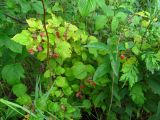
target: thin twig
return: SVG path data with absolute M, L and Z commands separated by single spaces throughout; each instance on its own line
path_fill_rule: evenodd
M 47 38 L 47 62 L 48 66 L 49 64 L 50 55 L 49 57 L 50 45 L 49 41 L 50 43 L 49 38 L 48 32 L 46 26 L 46 10 L 44 2 L 44 0 L 41 0 L 43 7 L 44 17 L 43 15 L 44 19 L 44 28 Z
M 12 16 L 5 13 L 4 14 L 4 15 L 10 18 L 19 23 L 23 24 L 27 24 L 27 23 L 21 20 L 17 19 L 17 18 Z

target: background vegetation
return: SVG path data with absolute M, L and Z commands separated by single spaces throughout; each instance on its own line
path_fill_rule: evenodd
M 0 3 L 0 90 L 0 120 L 15 120 L 19 119 L 30 120 L 67 120 L 85 119 L 106 120 L 160 120 L 160 40 L 160 12 L 160 0 L 56 0 L 45 0 L 44 2 L 46 13 L 45 15 L 42 1 L 38 0 L 1 0 Z

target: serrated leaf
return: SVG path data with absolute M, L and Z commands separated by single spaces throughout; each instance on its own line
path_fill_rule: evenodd
M 24 84 L 20 83 L 21 84 L 17 84 L 13 86 L 12 90 L 14 94 L 18 97 L 19 97 L 25 94 L 27 90 L 27 88 Z
M 66 78 L 61 76 L 58 76 L 55 81 L 57 86 L 60 87 L 64 88 L 68 86 L 68 84 Z
M 5 44 L 5 46 L 11 50 L 12 51 L 16 53 L 22 53 L 22 46 L 19 44 L 13 41 L 9 40 L 7 40 Z
M 85 99 L 84 101 L 83 99 L 82 105 L 87 109 L 89 109 L 91 106 L 91 102 L 89 100 Z
M 60 41 L 58 42 L 57 42 L 55 50 L 55 54 L 56 53 L 61 57 L 64 59 L 72 57 L 71 56 L 72 51 L 71 50 L 71 46 L 68 42 L 64 41 Z
M 130 92 L 130 95 L 134 103 L 135 103 L 139 105 L 143 105 L 145 100 L 144 94 L 142 88 L 142 86 L 138 84 L 137 84 L 133 86 Z
M 24 70 L 22 66 L 20 65 L 22 64 L 17 64 L 19 63 L 15 64 L 11 64 L 4 66 L 4 68 L 2 70 L 2 78 L 7 81 L 8 84 L 13 85 L 17 83 L 19 83 L 21 78 L 24 78 Z
M 58 112 L 60 109 L 60 107 L 57 102 L 50 102 L 48 105 L 48 107 L 49 111 L 54 112 Z
M 22 45 L 26 45 L 26 46 L 30 44 L 32 40 L 31 35 L 29 32 L 30 31 L 24 30 L 23 29 L 22 33 L 17 34 L 11 39 L 18 43 Z
M 118 18 L 121 22 L 125 22 L 126 18 L 127 18 L 127 14 L 123 12 L 119 12 L 116 14 L 116 18 Z
M 86 66 L 81 62 L 77 62 L 72 66 L 71 70 L 72 68 L 72 72 L 75 77 L 75 78 L 80 79 L 85 79 L 83 78 L 87 77 L 87 75 Z
M 137 81 L 138 83 L 139 76 L 139 72 L 137 68 L 137 61 L 135 57 L 132 57 L 130 58 L 123 64 L 122 69 L 123 74 L 122 75 L 120 79 L 120 81 L 122 81 L 126 83 L 128 81 L 129 82 L 129 86 L 132 87 Z
M 25 94 L 21 96 L 16 99 L 16 102 L 20 104 L 21 105 L 30 105 L 32 102 L 31 97 L 29 95 Z

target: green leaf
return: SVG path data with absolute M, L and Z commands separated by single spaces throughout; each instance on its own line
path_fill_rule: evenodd
M 88 16 L 90 12 L 94 11 L 96 6 L 96 0 L 79 0 L 78 3 L 78 7 L 79 11 L 82 16 Z
M 20 65 L 22 64 L 11 64 L 4 66 L 4 68 L 2 70 L 2 78 L 7 81 L 8 84 L 13 85 L 17 83 L 19 83 L 21 78 L 24 78 L 24 70 L 22 66 Z
M 4 46 L 5 45 L 6 37 L 2 35 L 0 35 L 0 48 Z
M 58 112 L 60 109 L 60 107 L 57 102 L 50 102 L 48 105 L 48 107 L 49 111 L 54 112 Z
M 104 76 L 105 75 L 110 72 L 111 68 L 110 64 L 109 63 L 108 61 L 107 63 L 106 63 L 99 65 L 99 66 L 96 71 L 93 77 L 93 81 L 95 81 L 100 78 Z
M 133 86 L 130 92 L 130 95 L 134 103 L 136 103 L 138 105 L 143 105 L 145 100 L 144 94 L 142 88 L 142 86 L 138 84 L 137 84 Z
M 114 73 L 118 78 L 120 66 L 120 62 L 119 58 L 117 54 L 110 54 L 109 57 L 110 55 L 111 66 Z
M 118 28 L 119 22 L 117 18 L 115 17 L 113 17 L 111 24 L 111 28 L 112 32 L 116 32 L 117 28 Z
M 9 40 L 7 40 L 5 44 L 7 48 L 8 48 L 12 51 L 16 53 L 22 53 L 22 45 L 19 44 L 13 41 Z
M 77 62 L 72 66 L 71 70 L 72 68 L 73 76 L 74 74 L 75 78 L 83 80 L 81 79 L 84 79 L 86 76 L 87 78 L 87 75 L 86 66 L 81 62 Z
M 150 78 L 148 81 L 147 79 L 148 85 L 152 90 L 155 94 L 159 94 L 160 96 L 160 84 L 159 80 L 156 80 L 156 78 L 152 79 Z
M 22 46 L 19 44 L 11 40 L 8 36 L 2 36 L 4 35 L 0 36 L 0 47 L 2 47 L 4 45 L 12 51 L 16 53 L 22 53 Z
M 73 92 L 71 88 L 72 87 L 64 87 L 63 90 L 64 94 L 68 96 L 72 94 Z
M 109 51 L 109 47 L 105 44 L 101 42 L 94 42 L 96 43 L 91 43 L 87 45 L 86 45 L 83 47 L 94 48 L 98 50 L 104 50 Z
M 31 97 L 29 95 L 25 94 L 21 96 L 16 99 L 16 102 L 20 104 L 21 105 L 30 105 L 32 102 Z
M 22 12 L 25 13 L 27 13 L 30 9 L 31 11 L 31 8 L 30 3 L 25 0 L 18 0 L 19 3 L 21 7 Z
M 106 24 L 107 20 L 106 16 L 102 15 L 100 15 L 96 17 L 95 26 L 95 30 L 98 30 L 104 28 L 105 24 Z
M 89 109 L 91 107 L 91 103 L 90 100 L 85 99 L 84 101 L 83 99 L 82 105 L 87 109 Z
M 43 14 L 43 7 L 41 1 L 35 1 L 35 2 L 31 4 L 31 5 L 36 12 L 40 14 Z
M 114 16 L 114 12 L 111 7 L 112 6 L 107 6 L 105 2 L 105 0 L 97 0 L 97 3 L 99 6 L 103 11 L 106 16 L 110 17 Z
M 63 87 L 62 88 L 69 86 L 68 85 L 66 78 L 61 76 L 58 76 L 55 81 L 57 86 L 59 87 Z
M 121 22 L 125 22 L 126 18 L 127 18 L 127 14 L 123 12 L 119 12 L 116 14 L 116 18 L 118 18 Z
M 64 41 L 58 41 L 56 45 L 55 52 L 56 53 L 62 58 L 64 59 L 72 57 L 71 56 L 72 51 L 71 50 L 71 46 L 68 42 Z
M 25 94 L 27 90 L 27 87 L 23 84 L 19 83 L 21 84 L 17 84 L 13 86 L 12 90 L 14 94 L 18 97 L 19 97 Z
M 126 83 L 128 81 L 129 82 L 129 86 L 132 87 L 137 81 L 138 83 L 139 76 L 139 72 L 137 66 L 138 62 L 137 64 L 137 61 L 135 57 L 132 57 L 130 58 L 123 64 L 122 69 L 123 74 L 122 75 L 120 79 L 120 81 L 122 81 Z
M 30 31 L 24 30 L 21 32 L 23 33 L 17 34 L 11 39 L 18 43 L 22 45 L 29 45 L 33 39 L 31 38 L 31 34 L 28 32 Z

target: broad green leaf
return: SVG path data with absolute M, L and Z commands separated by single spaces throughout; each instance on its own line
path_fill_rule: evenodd
M 119 20 L 115 17 L 113 17 L 111 24 L 111 28 L 112 32 L 116 32 L 117 29 L 119 24 Z
M 35 1 L 35 2 L 31 4 L 31 5 L 36 12 L 40 14 L 43 14 L 43 9 L 42 2 L 40 1 Z
M 30 44 L 32 41 L 33 40 L 30 33 L 28 32 L 30 31 L 24 30 L 23 29 L 22 33 L 16 34 L 12 39 L 16 42 L 22 45 L 26 45 L 26 46 Z
M 21 7 L 22 12 L 25 13 L 27 13 L 30 9 L 31 11 L 31 8 L 30 3 L 25 0 L 18 0 L 19 3 Z
M 91 43 L 87 45 L 86 45 L 83 47 L 94 48 L 98 50 L 104 50 L 109 51 L 109 47 L 105 44 L 101 42 L 97 42 L 95 43 Z
M 105 24 L 106 24 L 107 20 L 106 16 L 102 15 L 100 15 L 96 17 L 95 26 L 95 30 L 98 30 L 104 28 Z
M 20 65 L 22 64 L 17 64 L 19 63 L 15 64 L 11 64 L 4 66 L 4 68 L 2 70 L 2 78 L 7 81 L 8 84 L 13 85 L 17 83 L 20 83 L 20 79 L 23 78 L 24 78 L 24 70 L 22 66 Z
M 133 86 L 130 92 L 130 95 L 134 103 L 135 103 L 139 105 L 143 105 L 145 100 L 144 94 L 142 88 L 142 86 L 138 84 L 137 84 Z
M 11 50 L 12 51 L 16 53 L 22 53 L 22 45 L 19 44 L 13 41 L 9 40 L 7 40 L 5 44 L 5 46 Z
M 56 75 L 60 75 L 65 73 L 65 69 L 63 67 L 59 66 L 58 65 L 55 69 L 55 71 Z
M 58 76 L 55 81 L 57 86 L 60 87 L 64 88 L 68 86 L 68 84 L 66 78 L 61 76 Z
M 58 112 L 60 109 L 60 104 L 59 106 L 57 102 L 50 102 L 48 105 L 48 107 L 49 111 L 54 112 Z
M 71 52 L 72 54 L 71 47 L 71 46 L 68 42 L 64 41 L 58 41 L 56 44 L 55 53 L 57 53 L 60 57 L 64 59 L 72 57 L 71 56 Z
M 79 0 L 78 3 L 78 7 L 79 11 L 82 16 L 88 16 L 90 12 L 94 11 L 96 6 L 96 0 Z
M 2 47 L 4 45 L 9 49 L 14 52 L 17 53 L 22 53 L 22 46 L 19 44 L 11 40 L 8 36 L 2 36 L 4 35 L 0 36 L 0 47 Z
M 148 84 L 148 85 L 152 90 L 155 94 L 159 94 L 160 96 L 160 83 L 158 79 L 157 81 L 155 77 L 154 79 L 151 79 L 147 80 Z
M 64 94 L 68 96 L 72 94 L 73 92 L 71 88 L 72 87 L 64 87 L 63 90 Z
M 105 63 L 100 65 L 99 66 L 95 72 L 94 76 L 93 77 L 93 81 L 95 81 L 100 78 L 102 77 L 111 71 L 111 65 L 110 67 L 109 62 Z
M 27 90 L 27 87 L 23 84 L 19 83 L 21 84 L 17 84 L 13 86 L 12 90 L 14 94 L 18 97 L 19 97 L 25 94 Z
M 35 19 L 35 18 L 31 18 L 26 20 L 30 28 L 40 29 L 43 30 L 43 26 L 42 21 L 38 20 Z M 22 32 L 23 32 L 23 31 L 22 30 Z
M 82 105 L 87 109 L 89 109 L 91 107 L 91 103 L 90 100 L 85 99 L 84 101 L 83 99 Z
M 26 94 L 25 94 L 21 96 L 16 99 L 16 102 L 20 104 L 21 105 L 31 105 L 32 101 L 30 96 Z
M 72 68 L 72 72 L 75 77 L 75 78 L 83 80 L 81 79 L 84 79 L 86 77 L 87 77 L 86 65 L 85 65 L 81 62 L 77 62 L 72 66 L 71 70 Z
M 116 18 L 118 18 L 121 22 L 125 22 L 126 18 L 127 18 L 127 14 L 123 12 L 119 12 L 116 14 Z
M 105 2 L 105 0 L 96 0 L 98 5 L 99 5 L 99 6 L 103 11 L 106 16 L 110 17 L 114 16 L 114 11 L 113 11 L 111 6 L 107 6 Z
M 47 78 L 51 77 L 53 75 L 51 71 L 50 70 L 46 70 L 44 74 L 44 77 Z

